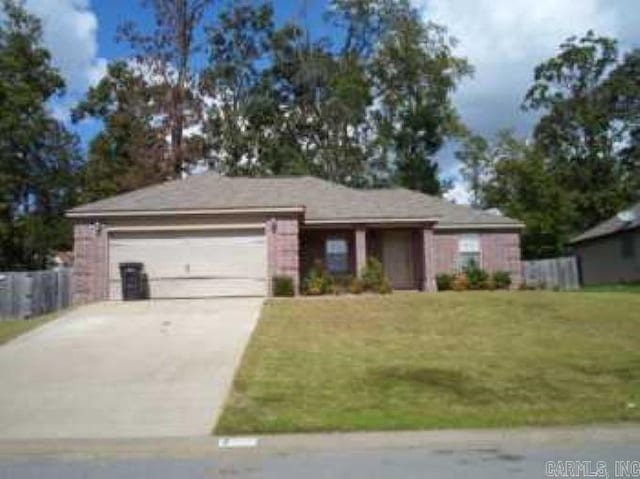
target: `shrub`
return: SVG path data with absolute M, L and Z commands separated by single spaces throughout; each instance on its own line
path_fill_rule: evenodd
M 392 291 L 391 285 L 384 273 L 383 267 L 381 262 L 375 258 L 371 257 L 368 258 L 365 266 L 362 271 L 361 277 L 363 288 L 363 290 L 386 294 Z
M 488 273 L 480 267 L 476 262 L 472 260 L 463 268 L 463 272 L 464 272 L 468 280 L 469 288 L 474 290 L 485 289 L 487 281 L 489 277 Z
M 436 276 L 437 291 L 446 291 L 452 289 L 452 284 L 454 280 L 455 276 L 451 274 L 442 273 L 437 275 Z
M 332 283 L 331 292 L 334 294 L 342 294 L 350 292 L 351 284 L 354 279 L 352 276 L 347 275 L 345 276 L 332 277 Z
M 292 278 L 288 276 L 273 276 L 273 292 L 274 296 L 279 297 L 290 297 L 294 296 L 294 283 Z
M 357 278 L 352 278 L 349 284 L 349 285 L 348 289 L 351 294 L 360 294 L 362 293 L 364 289 L 363 284 L 361 280 Z
M 334 288 L 333 280 L 321 264 L 316 263 L 309 272 L 303 283 L 303 290 L 306 295 L 321 295 L 333 292 Z
M 469 281 L 465 273 L 460 273 L 455 275 L 451 285 L 454 291 L 464 291 L 469 289 Z
M 393 291 L 391 284 L 387 278 L 384 278 L 384 279 L 381 284 L 380 284 L 377 292 L 380 294 L 391 294 Z
M 494 284 L 497 289 L 508 289 L 511 285 L 512 282 L 510 273 L 506 271 L 497 271 L 493 273 L 491 278 Z

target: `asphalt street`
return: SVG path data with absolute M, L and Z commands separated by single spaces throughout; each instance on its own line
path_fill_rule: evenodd
M 305 478 L 444 478 L 639 477 L 632 472 L 640 473 L 640 429 L 636 425 L 555 429 L 527 429 L 511 431 L 437 431 L 433 432 L 303 435 L 259 437 L 257 447 L 221 448 L 217 438 L 204 438 L 160 440 L 38 442 L 0 442 L 0 479 L 50 478 L 54 479 L 151 478 L 155 479 L 194 478 Z

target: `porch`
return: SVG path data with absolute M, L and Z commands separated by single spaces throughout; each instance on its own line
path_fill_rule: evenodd
M 304 279 L 314 265 L 321 265 L 332 275 L 337 277 L 346 276 L 360 277 L 368 257 L 374 257 L 380 261 L 393 288 L 399 290 L 433 290 L 435 286 L 431 257 L 432 253 L 432 229 L 421 225 L 407 225 L 390 227 L 385 225 L 364 227 L 356 226 L 334 226 L 320 228 L 316 227 L 300 228 L 300 280 Z

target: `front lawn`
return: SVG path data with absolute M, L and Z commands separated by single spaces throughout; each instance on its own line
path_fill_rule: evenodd
M 589 292 L 611 292 L 634 293 L 640 293 L 640 282 L 633 283 L 622 283 L 604 284 L 584 286 L 582 291 Z
M 371 296 L 269 301 L 244 357 L 227 404 L 215 431 L 220 434 L 313 431 L 409 429 L 566 424 L 640 419 L 640 295 L 620 293 L 560 293 L 536 291 L 532 292 L 481 292 L 428 294 L 398 293 L 388 296 Z

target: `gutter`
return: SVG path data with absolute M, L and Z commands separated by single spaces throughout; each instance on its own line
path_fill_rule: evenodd
M 640 224 L 631 227 L 618 229 L 613 231 L 611 231 L 593 236 L 581 237 L 584 235 L 581 235 L 569 240 L 567 243 L 569 245 L 574 245 L 588 242 L 610 237 L 619 234 L 627 232 L 632 232 L 640 228 Z
M 518 229 L 525 229 L 525 223 L 515 223 L 511 224 L 499 223 L 465 223 L 463 224 L 437 224 L 434 226 L 434 230 L 440 230 L 447 231 L 451 230 L 474 229 L 505 229 L 509 230 Z
M 325 219 L 305 220 L 304 225 L 321 225 L 344 224 L 397 224 L 420 223 L 436 223 L 440 218 L 342 218 L 338 219 Z
M 304 213 L 304 207 L 272 207 L 268 208 L 234 208 L 212 209 L 165 210 L 155 210 L 101 211 L 68 211 L 65 217 L 72 218 L 120 217 L 140 217 L 181 216 L 220 215 L 262 213 L 266 214 L 279 213 Z

